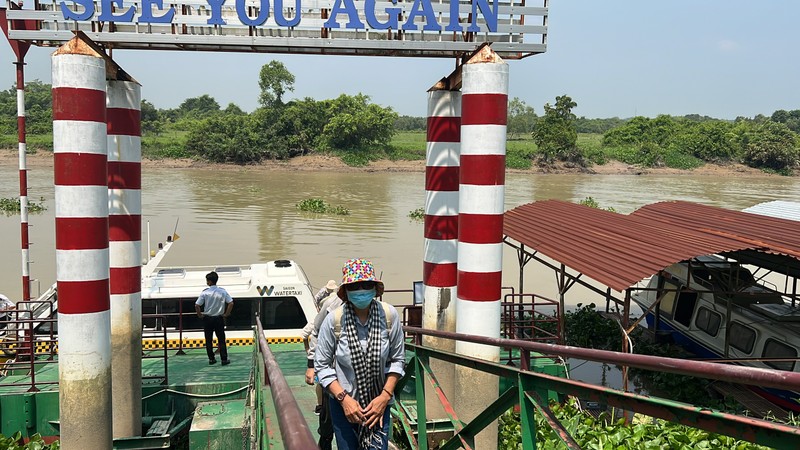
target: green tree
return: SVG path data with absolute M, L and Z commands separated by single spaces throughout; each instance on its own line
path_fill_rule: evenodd
M 329 148 L 341 150 L 365 150 L 378 145 L 387 145 L 394 133 L 394 123 L 398 115 L 390 108 L 385 108 L 369 102 L 369 97 L 362 94 L 351 96 L 344 94 L 329 103 L 329 114 L 330 118 L 323 131 L 323 141 Z
M 141 129 L 143 134 L 150 133 L 158 135 L 163 131 L 163 121 L 159 110 L 151 103 L 144 99 L 142 99 L 140 108 L 141 118 Z
M 800 155 L 798 148 L 798 137 L 784 124 L 768 120 L 759 123 L 747 124 L 740 124 L 737 130 L 739 134 L 739 141 L 742 147 L 743 159 L 744 163 L 752 167 L 769 169 L 781 172 L 785 172 L 791 170 L 797 166 Z
M 682 151 L 690 154 L 704 161 L 721 162 L 733 160 L 737 155 L 736 136 L 733 130 L 733 124 L 721 121 L 703 121 L 684 125 L 684 130 L 676 140 L 675 145 Z
M 51 85 L 43 83 L 37 79 L 26 83 L 25 90 L 26 130 L 28 134 L 46 134 L 52 132 L 52 96 Z M 8 90 L 0 91 L 0 132 L 4 134 L 13 135 L 17 133 L 17 98 L 16 85 L 12 85 Z
M 261 90 L 259 101 L 262 106 L 271 108 L 283 106 L 283 95 L 288 91 L 294 91 L 295 76 L 279 61 L 273 60 L 266 64 L 260 69 L 259 78 L 259 86 Z
M 577 146 L 577 132 L 574 124 L 576 117 L 571 110 L 578 105 L 569 97 L 565 95 L 557 97 L 554 107 L 548 103 L 544 105 L 544 115 L 537 122 L 532 137 L 537 146 L 542 158 L 549 163 L 557 159 L 577 162 L 581 160 L 581 156 Z
M 220 112 L 220 106 L 216 100 L 207 94 L 205 94 L 198 97 L 188 98 L 177 108 L 176 115 L 178 119 L 184 118 L 195 119 L 203 119 Z
M 235 115 L 217 115 L 196 122 L 190 131 L 187 137 L 186 149 L 190 154 L 213 162 L 245 164 L 260 161 L 265 155 L 260 145 L 260 138 L 249 116 Z
M 534 108 L 528 105 L 521 99 L 515 97 L 508 103 L 507 132 L 512 140 L 518 135 L 529 134 L 533 132 L 536 123 L 537 117 L 534 111 Z
M 321 145 L 325 126 L 328 122 L 330 117 L 328 112 L 330 101 L 317 101 L 312 98 L 306 98 L 302 100 L 290 102 L 282 112 L 278 121 L 278 133 L 286 137 L 290 155 L 304 154 L 313 151 Z
M 242 110 L 239 106 L 234 103 L 229 103 L 223 112 L 226 114 L 235 115 L 246 115 L 247 113 Z

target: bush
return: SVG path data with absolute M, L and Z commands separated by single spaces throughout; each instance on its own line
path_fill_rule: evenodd
M 776 171 L 787 171 L 793 169 L 798 163 L 798 137 L 786 125 L 770 121 L 765 122 L 741 128 L 740 141 L 742 143 L 744 163 L 752 167 L 770 169 Z

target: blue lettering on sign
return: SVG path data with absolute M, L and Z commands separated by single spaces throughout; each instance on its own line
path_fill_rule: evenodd
M 130 6 L 125 13 L 118 15 L 113 15 L 113 5 L 121 9 L 123 5 L 121 0 L 101 0 L 101 7 L 102 13 L 97 19 L 101 21 L 116 22 L 132 22 L 136 10 L 135 6 Z
M 366 27 L 359 17 L 359 10 L 354 0 L 335 0 L 330 10 L 330 16 L 322 26 L 331 29 L 341 28 L 338 20 L 340 15 L 344 16 L 344 27 L 348 29 L 401 30 L 418 30 L 418 25 L 414 22 L 418 18 L 424 19 L 423 31 L 441 31 L 442 27 L 432 6 L 432 0 L 415 0 L 408 11 L 408 16 L 401 25 L 400 20 L 403 10 L 399 7 L 386 7 L 379 11 L 376 0 L 363 0 L 363 14 L 367 23 Z M 141 0 L 141 11 L 137 17 L 137 8 L 133 4 L 123 11 L 124 0 L 97 0 L 100 13 L 96 20 L 103 22 L 172 23 L 176 12 L 173 6 L 164 11 L 163 0 Z M 479 15 L 484 19 L 485 27 L 490 32 L 497 32 L 499 0 L 471 0 L 471 14 L 469 14 L 467 32 L 481 32 L 482 25 L 478 22 Z M 95 0 L 62 0 L 59 4 L 64 19 L 72 21 L 90 21 L 95 14 Z M 235 7 L 238 19 L 243 25 L 254 27 L 265 25 L 270 16 L 270 0 L 259 0 L 258 15 L 251 18 L 244 0 L 235 0 Z M 301 23 L 302 0 L 294 0 L 293 18 L 287 18 L 283 2 L 292 0 L 274 0 L 274 22 L 280 27 L 296 27 Z M 206 0 L 210 14 L 206 24 L 211 25 L 227 25 L 221 10 L 227 0 Z M 460 22 L 458 0 L 451 0 L 445 31 L 460 32 L 465 31 Z M 379 20 L 384 14 L 388 17 L 385 21 Z M 391 0 L 393 5 L 397 5 L 398 0 Z M 73 4 L 75 9 L 71 9 L 69 4 Z M 121 10 L 115 13 L 114 8 Z
M 221 8 L 225 2 L 225 0 L 207 0 L 211 11 L 211 17 L 207 20 L 207 24 L 212 25 L 226 25 L 225 21 L 221 16 Z

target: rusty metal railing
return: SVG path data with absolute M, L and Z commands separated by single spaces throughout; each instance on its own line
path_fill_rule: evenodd
M 661 398 L 636 394 L 529 371 L 531 352 L 588 360 L 643 369 L 795 391 L 800 391 L 800 373 L 623 353 L 517 340 L 493 338 L 410 327 L 405 327 L 405 332 L 415 334 L 415 342 L 406 346 L 413 354 L 407 372 L 416 374 L 417 417 L 421 421 L 425 420 L 425 388 L 440 390 L 428 362 L 432 358 L 468 367 L 514 381 L 514 386 L 499 394 L 499 398 L 469 423 L 460 422 L 448 400 L 439 394 L 456 432 L 454 436 L 442 445 L 441 449 L 467 448 L 475 435 L 510 407 L 519 404 L 521 411 L 523 432 L 523 449 L 532 449 L 530 436 L 536 436 L 536 422 L 533 418 L 533 408 L 542 411 L 568 448 L 575 448 L 564 426 L 552 415 L 547 402 L 547 391 L 598 401 L 616 407 L 688 426 L 711 431 L 744 440 L 783 449 L 796 449 L 800 438 L 800 428 L 750 417 L 738 416 Z M 500 347 L 516 349 L 522 354 L 522 367 L 514 367 L 425 347 L 421 344 L 423 335 Z M 418 449 L 427 449 L 425 426 L 419 428 Z M 400 382 L 407 382 L 407 377 Z
M 274 405 L 274 412 L 277 416 L 281 436 L 285 450 L 305 450 L 317 448 L 317 444 L 285 378 L 264 336 L 264 331 L 259 317 L 256 316 L 256 328 L 259 352 L 262 357 L 265 376 L 263 382 L 269 387 Z M 261 390 L 261 386 L 256 386 L 257 390 Z

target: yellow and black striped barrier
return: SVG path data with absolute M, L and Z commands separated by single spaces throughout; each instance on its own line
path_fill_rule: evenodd
M 167 349 L 190 348 L 205 348 L 205 338 L 199 338 L 197 339 L 183 339 L 182 345 L 180 339 L 168 339 L 166 342 Z M 165 341 L 158 339 L 142 339 L 142 350 L 163 349 Z M 302 339 L 298 337 L 271 337 L 266 339 L 269 344 L 303 343 Z M 254 338 L 230 338 L 226 339 L 227 346 L 249 346 L 254 345 Z M 37 341 L 35 344 L 35 354 L 45 354 L 51 352 L 51 342 Z M 21 346 L 15 342 L 5 346 L 0 340 L 0 347 L 5 351 L 15 353 L 17 348 Z M 58 353 L 58 344 L 55 342 L 53 352 Z M 213 339 L 213 345 L 217 346 L 217 339 Z

